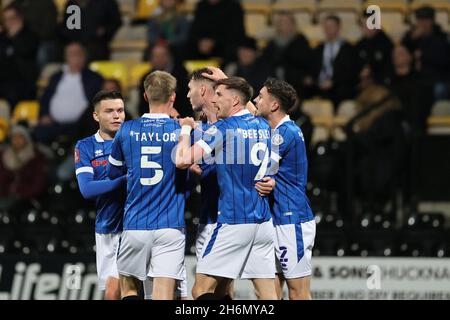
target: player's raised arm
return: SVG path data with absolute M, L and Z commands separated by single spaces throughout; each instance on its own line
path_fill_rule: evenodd
M 180 124 L 182 127 L 177 147 L 176 158 L 176 167 L 180 169 L 185 169 L 189 167 L 196 162 L 202 158 L 204 151 L 198 144 L 191 145 L 191 130 L 195 128 L 196 124 L 193 118 L 187 117 L 189 118 L 180 119 Z
M 209 66 L 208 69 L 211 73 L 202 73 L 202 76 L 216 82 L 223 79 L 227 79 L 228 77 L 220 68 L 214 67 Z M 246 104 L 246 108 L 253 114 L 256 115 L 257 111 L 257 109 L 254 104 L 250 101 Z

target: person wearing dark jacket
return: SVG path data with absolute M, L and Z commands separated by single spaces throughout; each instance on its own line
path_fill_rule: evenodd
M 70 15 L 66 13 L 61 27 L 63 39 L 67 42 L 71 42 L 75 41 L 80 42 L 87 48 L 88 56 L 88 61 L 101 60 L 109 60 L 110 54 L 109 44 L 122 24 L 122 21 L 119 8 L 116 0 L 69 0 L 66 5 L 66 12 L 68 7 L 72 5 L 80 6 L 81 12 L 81 29 L 69 30 L 66 26 L 66 22 Z
M 164 41 L 159 41 L 154 47 L 150 49 L 150 59 L 149 61 L 152 66 L 152 70 L 148 73 L 155 71 L 164 71 L 169 73 L 177 79 L 176 98 L 174 106 L 175 108 L 182 117 L 191 116 L 193 111 L 187 98 L 188 88 L 188 73 L 184 66 L 176 60 L 173 56 L 168 43 Z M 138 106 L 139 117 L 148 112 L 148 102 L 145 101 L 144 96 L 144 80 L 148 74 L 141 78 L 139 108 Z
M 189 59 L 204 59 L 214 57 L 218 57 L 223 59 L 225 63 L 231 61 L 235 61 L 236 50 L 238 42 L 245 36 L 244 19 L 244 13 L 239 2 L 234 0 L 200 0 L 195 10 L 193 22 L 192 21 L 188 42 L 188 51 Z
M 341 19 L 336 16 L 327 16 L 323 23 L 324 31 L 326 40 L 314 50 L 313 75 L 313 79 L 318 95 L 333 101 L 336 109 L 341 101 L 354 98 L 357 90 L 358 76 L 357 54 L 353 46 L 346 41 L 340 38 Z
M 361 20 L 361 29 L 363 36 L 355 45 L 358 56 L 360 60 L 360 69 L 368 67 L 373 77 L 376 82 L 381 82 L 383 78 L 389 71 L 391 67 L 391 55 L 393 47 L 393 42 L 385 32 L 381 29 L 369 29 L 367 26 L 367 14 L 365 14 Z
M 57 27 L 58 12 L 55 4 L 53 0 L 13 0 L 21 7 L 23 11 L 26 23 L 34 34 L 38 36 L 40 42 L 37 59 L 39 69 L 42 69 L 47 63 L 59 61 L 60 57 L 57 34 L 58 26 Z
M 236 76 L 241 77 L 247 80 L 254 90 L 255 98 L 258 94 L 257 89 L 262 88 L 264 83 L 269 77 L 274 76 L 274 71 L 271 65 L 266 62 L 258 56 L 258 50 L 256 40 L 250 37 L 245 37 L 239 44 L 237 54 L 238 58 L 237 62 L 230 63 L 225 66 L 225 73 L 229 76 Z
M 66 64 L 62 71 L 58 72 L 51 77 L 49 83 L 40 100 L 40 118 L 38 127 L 35 130 L 36 139 L 40 142 L 49 143 L 53 141 L 61 135 L 73 135 L 77 137 L 85 133 L 80 131 L 85 124 L 89 123 L 89 115 L 86 114 L 89 104 L 95 93 L 101 89 L 103 82 L 102 76 L 86 68 L 86 54 L 84 48 L 78 43 L 71 43 L 65 49 Z
M 415 135 L 425 133 L 426 129 L 426 120 L 430 113 L 433 100 L 433 89 L 431 85 L 425 81 L 422 74 L 414 69 L 412 56 L 406 47 L 399 45 L 394 48 L 392 55 L 392 69 L 390 73 L 386 75 L 383 82 L 385 86 L 390 88 L 391 92 L 401 100 L 402 111 L 412 130 Z
M 299 95 L 303 98 L 307 98 L 310 93 L 305 91 L 308 89 L 305 85 L 305 79 L 311 72 L 311 65 L 312 51 L 305 36 L 297 31 L 298 30 L 295 18 L 291 13 L 285 12 L 280 12 L 274 16 L 274 23 L 276 31 L 275 37 L 271 40 L 263 51 L 262 58 L 267 63 L 276 70 L 277 77 L 283 79 L 292 85 L 296 90 Z
M 415 11 L 416 23 L 408 33 L 402 38 L 402 43 L 412 53 L 415 60 L 415 70 L 421 72 L 426 80 L 434 86 L 434 91 L 435 99 L 450 99 L 450 44 L 449 35 L 442 31 L 441 27 L 435 23 L 435 12 L 433 8 L 427 6 L 419 8 Z
M 25 23 L 22 11 L 19 6 L 12 4 L 3 9 L 4 30 L 0 30 L 0 98 L 6 99 L 13 108 L 20 100 L 31 100 L 36 98 L 36 87 L 35 83 L 37 79 L 36 59 L 38 46 L 38 39 L 29 29 Z
M 0 154 L 0 208 L 8 210 L 14 207 L 18 208 L 32 199 L 38 199 L 43 195 L 46 185 L 46 161 L 44 156 L 35 147 L 28 131 L 24 126 L 15 126 L 11 128 L 10 138 L 10 142 Z

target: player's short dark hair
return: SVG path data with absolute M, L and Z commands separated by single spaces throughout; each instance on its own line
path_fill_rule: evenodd
M 213 72 L 210 69 L 206 68 L 202 68 L 193 71 L 190 78 L 195 81 L 207 80 L 208 81 L 214 82 L 214 81 L 202 75 L 204 73 L 210 74 L 210 76 Z
M 341 18 L 339 16 L 332 14 L 328 15 L 327 15 L 324 20 L 325 21 L 329 20 L 334 21 L 339 27 L 341 24 Z
M 108 100 L 121 99 L 123 102 L 123 98 L 120 92 L 116 91 L 112 91 L 102 90 L 98 92 L 97 92 L 93 98 L 91 103 L 94 108 L 96 109 L 99 104 L 100 106 L 101 101 Z
M 228 78 L 217 81 L 215 87 L 217 87 L 221 85 L 223 85 L 228 89 L 234 90 L 238 92 L 241 99 L 241 104 L 245 105 L 250 101 L 253 96 L 253 89 L 249 83 L 243 78 L 239 77 L 231 77 L 229 78 Z
M 269 94 L 277 100 L 280 104 L 282 110 L 287 113 L 290 108 L 296 103 L 297 99 L 297 95 L 296 91 L 293 86 L 286 82 L 285 81 L 273 78 L 269 78 L 269 79 L 265 81 L 264 86 L 267 90 Z

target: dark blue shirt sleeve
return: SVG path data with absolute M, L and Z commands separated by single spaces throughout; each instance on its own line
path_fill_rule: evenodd
M 126 182 L 126 174 L 120 177 L 113 180 L 106 179 L 106 180 L 95 181 L 93 175 L 89 173 L 81 173 L 77 175 L 78 182 L 80 191 L 84 198 L 88 199 L 93 198 L 112 191 L 120 187 L 124 183 Z

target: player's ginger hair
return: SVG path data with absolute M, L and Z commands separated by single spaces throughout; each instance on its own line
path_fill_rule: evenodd
M 148 102 L 151 104 L 163 104 L 168 102 L 170 98 L 176 91 L 177 81 L 175 77 L 168 73 L 163 71 L 154 71 L 147 76 L 144 81 L 144 89 L 147 96 Z

